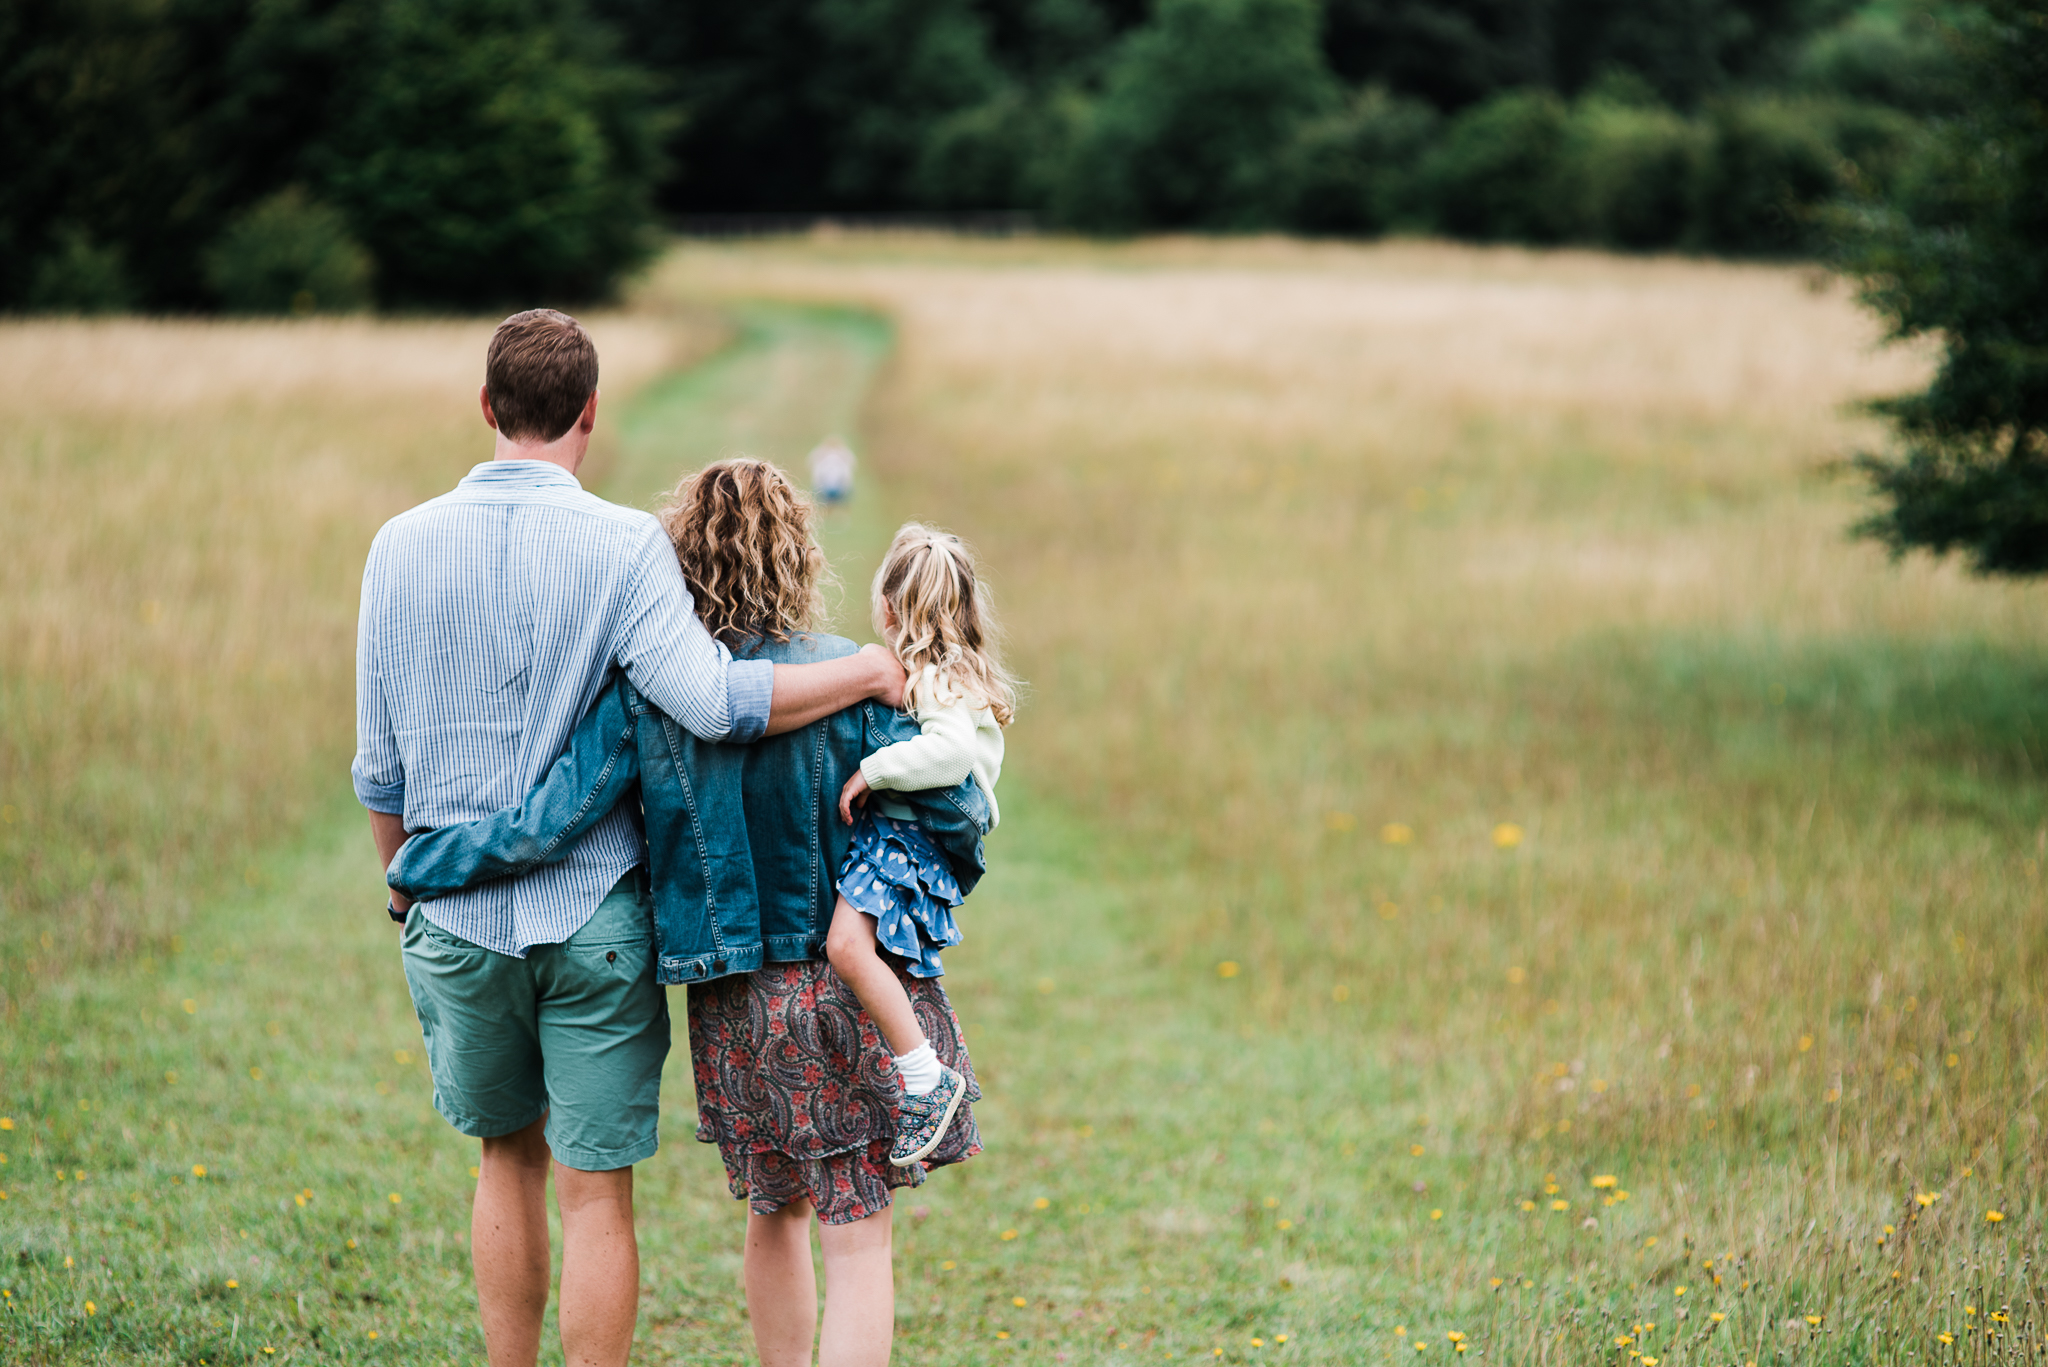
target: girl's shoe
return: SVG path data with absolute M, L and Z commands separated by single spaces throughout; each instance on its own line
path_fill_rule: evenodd
M 900 1167 L 910 1166 L 922 1160 L 938 1147 L 945 1136 L 965 1096 L 965 1081 L 957 1071 L 941 1064 L 941 1080 L 931 1091 L 917 1096 L 905 1096 L 899 1107 L 896 1136 L 890 1155 L 890 1164 Z

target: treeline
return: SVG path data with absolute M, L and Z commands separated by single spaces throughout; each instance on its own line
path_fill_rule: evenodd
M 1342 236 L 1418 230 L 1479 239 L 1778 254 L 1813 250 L 1823 204 L 1885 195 L 1932 146 L 1927 129 L 1969 102 L 1953 67 L 1954 11 L 1924 0 L 818 0 L 14 0 L 0 24 L 0 308 L 465 306 L 596 294 L 651 251 L 664 214 L 1022 209 L 1047 226 L 1088 232 L 1285 230 Z

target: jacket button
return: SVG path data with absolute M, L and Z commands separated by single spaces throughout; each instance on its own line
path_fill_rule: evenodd
M 722 959 L 714 961 L 713 970 L 715 972 L 724 973 L 726 966 L 726 962 Z
M 616 951 L 607 951 L 606 960 L 609 963 L 615 962 L 617 957 Z

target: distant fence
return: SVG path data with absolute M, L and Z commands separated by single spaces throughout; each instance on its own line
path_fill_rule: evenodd
M 834 213 L 730 213 L 677 215 L 668 218 L 670 229 L 682 236 L 700 238 L 744 238 L 800 235 L 838 231 L 910 231 L 949 232 L 973 236 L 1006 237 L 1036 233 L 1038 224 L 1030 213 L 1011 211 L 980 211 L 976 212 Z

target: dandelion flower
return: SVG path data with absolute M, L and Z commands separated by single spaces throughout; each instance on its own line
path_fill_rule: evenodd
M 1028 1303 L 1025 1297 L 1015 1296 L 1012 1300 L 1013 1305 L 1019 1308 L 1024 1308 Z
M 90 1300 L 85 1301 L 85 1313 L 89 1316 L 96 1314 L 96 1304 Z
M 1987 1222 L 1994 1223 L 2000 1222 L 2005 1218 L 2002 1212 L 1994 1209 L 1985 1211 L 1985 1218 Z
M 1033 1205 L 1034 1209 L 1041 1210 L 1047 1209 L 1050 1204 L 1049 1199 L 1044 1197 L 1039 1197 L 1034 1200 Z
M 1461 1342 L 1465 1339 L 1465 1335 L 1460 1331 L 1453 1330 L 1447 1332 L 1447 1336 L 1448 1340 L 1454 1343 Z
M 1618 1177 L 1614 1175 L 1596 1175 L 1591 1180 L 1591 1186 L 1596 1189 L 1608 1189 L 1615 1188 L 1618 1184 Z
M 402 1195 L 396 1191 L 389 1193 L 388 1199 L 391 1204 L 397 1205 L 402 1203 Z
M 1251 1346 L 1256 1348 L 1264 1346 L 1264 1338 L 1254 1336 L 1250 1341 Z
M 1404 1325 L 1396 1325 L 1394 1332 L 1397 1337 L 1406 1337 L 1407 1332 Z
M 1292 1229 L 1293 1223 L 1290 1219 L 1283 1218 L 1277 1222 L 1277 1227 L 1282 1230 Z
M 1710 1322 L 1717 1323 L 1724 1321 L 1726 1317 L 1724 1312 L 1712 1312 L 1709 1316 Z
M 998 1331 L 995 1336 L 998 1340 L 1008 1340 L 1011 1336 L 1009 1331 Z
M 1000 1236 L 1001 1240 L 1006 1241 L 1010 1241 L 1018 1238 L 1018 1232 L 1014 1229 L 1005 1229 Z
M 1524 831 L 1520 826 L 1513 823 L 1501 823 L 1495 827 L 1492 833 L 1492 842 L 1499 848 L 1512 848 L 1519 845 L 1524 837 Z
M 194 1164 L 191 1170 L 192 1176 L 202 1178 L 207 1175 L 207 1167 L 203 1164 Z
M 1503 1285 L 1503 1279 L 1498 1277 L 1490 1278 L 1490 1284 L 1492 1288 L 1497 1289 Z
M 1822 1316 L 1818 1315 L 1808 1315 L 1804 1317 L 1806 1322 L 1809 1326 L 1819 1326 L 1822 1322 Z
M 1381 829 L 1380 836 L 1384 844 L 1404 845 L 1412 842 L 1414 833 L 1411 827 L 1403 823 L 1396 822 L 1386 824 Z
M 15 1128 L 13 1119 L 9 1117 L 0 1117 L 0 1131 L 10 1131 Z
M 956 1270 L 957 1264 L 954 1260 L 948 1260 L 941 1262 L 941 1270 L 946 1271 Z
M 228 1289 L 238 1289 L 239 1285 L 238 1281 L 234 1279 L 228 1279 L 226 1285 Z
M 1916 1194 L 1915 1199 L 1918 1205 L 1923 1208 L 1929 1208 L 1940 1199 L 1940 1192 L 1923 1192 Z
M 1415 1144 L 1410 1146 L 1410 1154 L 1414 1157 L 1419 1157 L 1424 1155 L 1426 1151 L 1425 1145 Z
M 1952 1345 L 1954 1341 L 1953 1335 L 1945 1332 L 1937 1335 L 1938 1341 L 1945 1346 Z
M 1429 1218 L 1433 1221 L 1438 1221 L 1442 1219 L 1444 1213 L 1441 1208 L 1430 1210 Z
M 1525 1212 L 1532 1212 L 1537 1209 L 1536 1204 L 1533 1200 L 1525 1200 L 1520 1203 L 1520 1208 Z
M 1560 1198 L 1554 1200 L 1549 1204 L 1552 1211 L 1560 1212 L 1568 1210 L 1570 1206 L 1570 1201 Z

